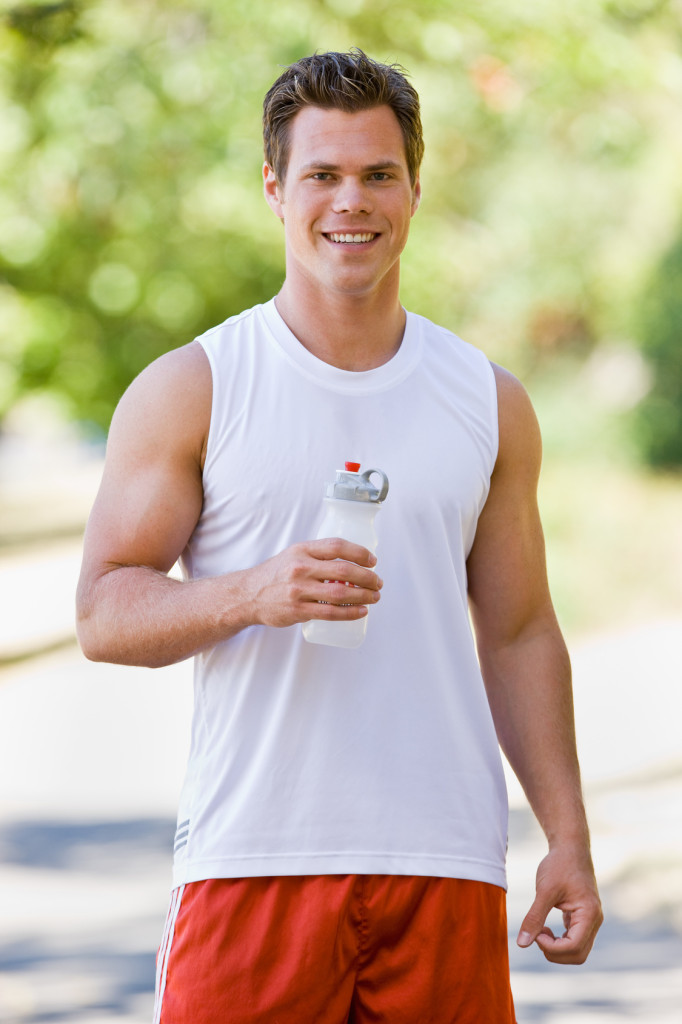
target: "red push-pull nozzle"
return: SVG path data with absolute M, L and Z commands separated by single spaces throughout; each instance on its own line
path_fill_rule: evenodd
M 350 472 L 357 473 L 360 469 L 361 463 L 350 462 L 346 461 L 345 464 L 345 471 Z

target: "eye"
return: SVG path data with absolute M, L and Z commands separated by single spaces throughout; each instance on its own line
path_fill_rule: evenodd
M 328 172 L 316 172 L 311 175 L 312 179 L 320 181 L 326 181 L 331 179 L 331 174 Z
M 370 175 L 371 180 L 380 181 L 384 181 L 389 180 L 390 176 L 387 172 L 382 172 L 378 171 L 374 172 Z

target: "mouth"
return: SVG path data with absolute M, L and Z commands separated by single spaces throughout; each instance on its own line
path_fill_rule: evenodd
M 363 233 L 323 233 L 325 238 L 335 244 L 356 245 L 365 244 L 374 240 L 379 235 L 376 233 L 365 232 Z

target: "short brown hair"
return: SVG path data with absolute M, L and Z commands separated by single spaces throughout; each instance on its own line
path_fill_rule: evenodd
M 280 183 L 284 182 L 289 158 L 290 124 L 299 110 L 308 105 L 338 109 L 352 113 L 386 104 L 395 112 L 403 135 L 408 168 L 412 186 L 416 181 L 424 150 L 418 93 L 407 80 L 403 69 L 397 64 L 385 65 L 370 59 L 360 48 L 354 48 L 348 53 L 331 52 L 305 57 L 287 67 L 266 94 L 263 105 L 263 129 L 265 158 Z

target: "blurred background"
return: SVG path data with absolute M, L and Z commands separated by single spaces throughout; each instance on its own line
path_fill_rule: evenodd
M 153 672 L 86 664 L 74 644 L 73 601 L 83 527 L 97 488 L 110 416 L 126 384 L 153 358 L 279 290 L 284 271 L 281 227 L 262 200 L 260 110 L 263 95 L 284 65 L 309 52 L 360 46 L 375 58 L 404 65 L 421 96 L 426 142 L 422 202 L 403 261 L 403 304 L 453 330 L 519 375 L 530 391 L 544 431 L 545 463 L 540 494 L 555 602 L 573 654 L 579 741 L 607 921 L 591 961 L 579 970 L 549 968 L 534 950 L 518 954 L 512 942 L 530 899 L 541 842 L 518 787 L 511 778 L 510 931 L 518 1022 L 679 1022 L 682 993 L 682 416 L 682 0 L 419 0 L 287 0 L 102 0 L 26 3 L 0 2 L 0 1019 L 7 1022 L 150 1020 L 154 964 L 168 894 L 174 813 L 188 741 L 191 665 Z

